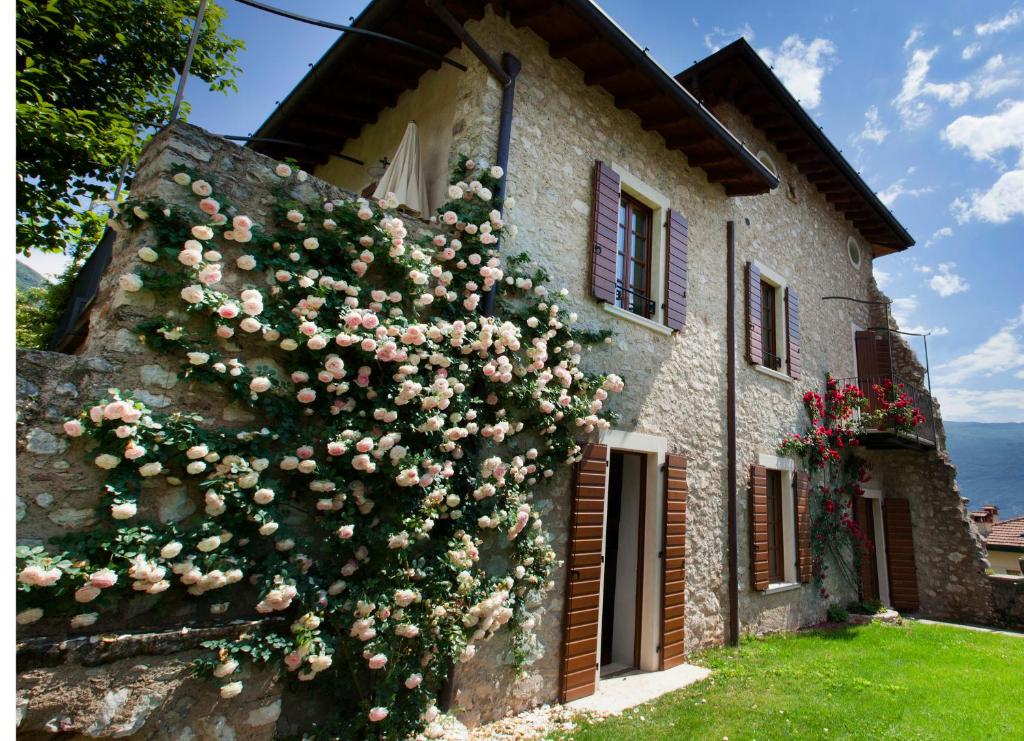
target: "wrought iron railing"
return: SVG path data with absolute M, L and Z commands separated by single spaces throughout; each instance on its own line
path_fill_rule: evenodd
M 625 287 L 621 282 L 616 282 L 615 287 L 615 305 L 626 309 L 634 313 L 649 319 L 654 317 L 656 310 L 656 302 L 644 293 L 638 292 Z M 628 303 L 623 301 L 624 295 L 629 295 Z
M 836 379 L 840 387 L 849 384 L 859 386 L 867 401 L 862 415 L 870 415 L 874 423 L 867 427 L 867 432 L 888 432 L 912 439 L 922 443 L 934 445 L 937 441 L 936 422 L 932 398 L 928 392 L 894 375 L 878 375 Z M 892 383 L 891 392 L 896 398 L 900 393 L 905 394 L 912 406 L 919 414 L 922 420 L 917 423 L 910 432 L 895 429 L 895 425 L 884 418 L 885 405 L 874 387 L 879 386 L 886 394 L 887 381 Z

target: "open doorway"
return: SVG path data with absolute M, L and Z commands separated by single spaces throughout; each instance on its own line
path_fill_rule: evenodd
M 607 510 L 605 525 L 605 558 L 602 591 L 601 634 L 601 677 L 608 677 L 640 666 L 640 639 L 643 616 L 643 600 L 644 526 L 646 514 L 647 455 L 613 450 L 609 456 Z

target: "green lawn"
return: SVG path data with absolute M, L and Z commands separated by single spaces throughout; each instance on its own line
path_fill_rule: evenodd
M 614 718 L 583 726 L 567 737 L 579 741 L 650 739 L 781 739 L 806 738 L 893 739 L 1024 739 L 1024 638 L 976 632 L 958 628 L 909 623 L 899 627 L 876 625 L 782 635 L 744 642 L 739 649 L 713 649 L 691 657 L 691 662 L 712 668 L 711 678 Z

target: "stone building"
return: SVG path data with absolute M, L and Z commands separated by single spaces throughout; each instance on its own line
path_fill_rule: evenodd
M 776 455 L 779 440 L 804 426 L 803 393 L 823 388 L 826 374 L 871 383 L 888 377 L 902 381 L 927 419 L 910 435 L 874 430 L 865 454 L 874 476 L 855 512 L 877 545 L 865 572 L 865 596 L 923 615 L 985 622 L 1021 620 L 1022 590 L 986 578 L 985 550 L 960 499 L 937 408 L 925 390 L 924 372 L 890 318 L 871 272 L 875 260 L 913 246 L 912 238 L 742 39 L 674 77 L 589 0 L 474 2 L 375 0 L 354 23 L 418 48 L 371 36 L 343 35 L 257 132 L 250 148 L 274 158 L 294 158 L 321 181 L 307 187 L 371 193 L 386 158 L 391 159 L 410 120 L 417 122 L 424 182 L 431 209 L 444 201 L 449 169 L 461 154 L 506 163 L 515 234 L 500 249 L 525 249 L 569 291 L 566 299 L 588 327 L 614 330 L 613 340 L 590 355 L 595 367 L 615 369 L 628 383 L 614 405 L 621 420 L 589 448 L 577 476 L 563 480 L 542 507 L 563 561 L 538 628 L 545 654 L 522 679 L 502 669 L 500 641 L 491 642 L 453 676 L 451 706 L 469 724 L 546 702 L 577 699 L 595 691 L 601 676 L 633 668 L 653 672 L 681 663 L 689 652 L 747 634 L 794 629 L 824 620 L 826 605 L 810 576 L 805 480 L 794 461 Z M 108 276 L 95 303 L 88 340 L 50 374 L 45 359 L 23 354 L 20 507 L 28 508 L 20 536 L 41 539 L 60 527 L 87 527 L 90 510 L 82 501 L 42 504 L 40 496 L 59 487 L 88 488 L 44 464 L 64 408 L 41 399 L 77 395 L 121 375 L 147 393 L 205 406 L 210 402 L 145 357 L 128 327 L 157 308 L 118 292 Z M 220 171 L 238 201 L 260 206 L 268 160 L 180 124 L 161 133 L 139 164 L 138 193 L 153 187 L 160 168 L 175 160 Z M 267 734 L 282 706 L 276 694 L 249 715 L 216 716 L 250 735 Z M 182 493 L 165 493 L 159 517 L 193 506 Z M 36 662 L 33 687 L 60 686 L 45 662 Z M 843 604 L 858 597 L 831 579 L 826 587 Z M 112 276 L 135 251 L 117 246 Z M 226 425 L 238 420 L 237 410 L 213 410 Z

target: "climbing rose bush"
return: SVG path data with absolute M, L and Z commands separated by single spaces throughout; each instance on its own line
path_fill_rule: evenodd
M 139 250 L 140 268 L 117 281 L 122 291 L 153 290 L 164 315 L 139 326 L 146 343 L 180 363 L 180 378 L 198 388 L 219 388 L 257 419 L 242 429 L 226 429 L 188 409 L 158 410 L 116 388 L 64 425 L 68 436 L 92 438 L 94 464 L 107 472 L 102 505 L 108 524 L 90 533 L 63 537 L 56 553 L 38 547 L 18 551 L 19 624 L 50 615 L 70 616 L 72 630 L 87 627 L 134 595 L 182 596 L 206 604 L 210 613 L 263 614 L 262 626 L 233 639 L 206 643 L 215 652 L 196 669 L 217 683 L 223 699 L 241 695 L 251 665 L 268 666 L 333 698 L 338 717 L 312 724 L 307 737 L 382 738 L 439 737 L 437 693 L 455 663 L 471 660 L 481 642 L 506 632 L 509 662 L 522 669 L 539 654 L 533 633 L 556 560 L 537 504 L 547 484 L 580 456 L 579 439 L 610 424 L 604 401 L 624 385 L 616 375 L 587 374 L 580 368 L 583 346 L 606 336 L 574 327 L 575 318 L 546 287 L 547 276 L 519 254 L 500 261 L 495 247 L 509 228 L 493 195 L 503 172 L 480 161 L 462 160 L 435 226 L 414 228 L 397 213 L 395 199 L 300 200 L 306 175 L 285 162 L 276 166 L 275 206 L 264 223 L 246 214 L 218 192 L 214 178 L 181 167 L 168 174 L 182 194 L 171 202 L 129 202 L 120 216 L 124 228 L 146 227 L 156 240 Z M 180 523 L 166 525 L 142 516 L 154 511 L 153 497 L 167 486 L 183 486 L 202 502 L 202 511 Z M 494 316 L 480 315 L 490 291 L 495 292 Z

